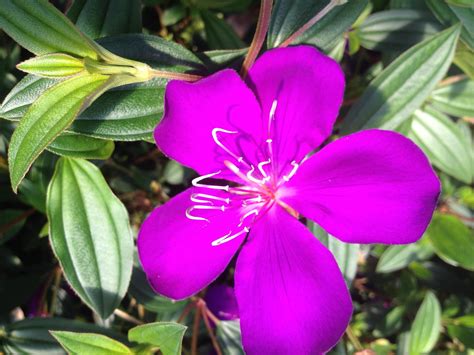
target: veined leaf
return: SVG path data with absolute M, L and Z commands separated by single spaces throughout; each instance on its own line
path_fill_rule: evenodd
M 414 114 L 412 124 L 408 136 L 423 149 L 429 158 L 433 165 L 450 175 L 460 180 L 469 184 L 473 179 L 474 170 L 473 161 L 473 152 L 471 144 L 466 138 L 458 126 L 447 116 L 427 106 L 422 110 L 416 110 Z
M 58 10 L 46 0 L 38 0 L 34 1 L 26 0 L 2 0 L 0 8 L 0 27 L 17 42 L 22 46 L 37 55 L 61 52 L 83 57 L 98 58 L 97 54 L 89 40 L 77 30 L 73 24 Z
M 417 43 L 432 36 L 441 30 L 442 26 L 438 22 L 429 12 L 406 9 L 392 10 L 378 12 L 368 17 L 356 31 L 362 46 L 369 49 L 385 51 L 399 51 L 404 50 Z
M 181 355 L 182 340 L 187 327 L 177 323 L 165 322 L 159 322 L 155 323 L 151 323 L 135 327 L 128 332 L 129 340 L 143 344 L 149 344 L 158 347 L 163 355 Z
M 219 342 L 221 343 L 226 355 L 244 355 L 245 353 L 242 346 L 241 334 L 240 323 L 238 320 L 232 320 L 230 321 L 221 321 L 217 324 L 216 329 L 216 335 Z
M 115 146 L 113 141 L 100 139 L 71 133 L 64 133 L 58 137 L 46 148 L 50 151 L 58 155 L 68 157 L 90 159 L 108 159 L 113 152 Z
M 462 41 L 458 41 L 456 49 L 455 56 L 453 62 L 472 80 L 474 80 L 474 51 L 472 50 L 466 45 Z
M 377 265 L 376 272 L 381 273 L 387 273 L 395 271 L 402 269 L 407 266 L 413 261 L 417 260 L 418 261 L 424 259 L 429 256 L 433 254 L 432 250 L 428 250 L 419 244 L 409 244 L 405 245 L 392 245 L 387 248 L 381 256 Z
M 441 307 L 437 298 L 432 292 L 428 292 L 425 297 L 425 298 L 416 315 L 410 334 L 410 354 L 415 355 L 423 353 L 429 353 L 433 348 L 439 336 L 441 329 Z
M 119 342 L 103 335 L 91 333 L 78 333 L 66 331 L 52 331 L 51 333 L 54 337 L 69 354 L 77 354 L 100 355 L 109 354 L 113 355 L 126 354 L 132 355 L 133 353 L 131 349 Z
M 474 99 L 473 95 L 474 91 L 474 81 L 467 78 L 463 78 L 447 85 L 444 85 L 439 87 L 433 91 L 429 99 L 430 102 L 433 107 L 443 112 L 454 116 L 461 117 L 467 116 L 468 117 L 474 117 Z
M 344 119 L 342 131 L 345 134 L 369 128 L 395 129 L 415 111 L 424 102 L 440 79 L 445 75 L 451 63 L 460 29 L 460 26 L 454 26 L 416 45 L 405 52 L 392 63 L 379 75 L 371 82 L 360 99 L 353 105 Z
M 53 54 L 48 54 L 32 58 L 17 65 L 17 68 L 25 72 L 45 77 L 53 77 L 51 78 L 70 76 L 78 73 L 84 70 L 84 61 L 66 54 L 58 53 Z
M 126 33 L 141 33 L 141 2 L 138 0 L 105 0 L 100 1 L 92 0 L 76 0 L 68 11 L 67 15 L 83 33 L 94 39 L 102 37 Z
M 66 277 L 72 287 L 85 303 L 105 320 L 120 303 L 128 287 L 133 265 L 133 240 L 126 210 L 122 203 L 111 191 L 98 168 L 88 161 L 79 159 L 61 158 L 58 162 L 48 190 L 47 199 L 47 213 L 50 226 L 50 239 L 53 250 L 59 261 Z
M 108 77 L 98 74 L 77 76 L 57 84 L 42 95 L 28 110 L 11 137 L 8 157 L 11 182 L 15 192 L 31 165 L 41 152 L 63 131 L 68 127 L 87 102 L 90 102 L 107 83 Z
M 437 254 L 445 261 L 456 266 L 460 266 L 468 270 L 474 271 L 474 258 L 472 257 L 474 254 L 474 241 L 470 229 L 454 216 L 450 215 L 435 214 L 435 215 L 427 231 L 429 238 Z

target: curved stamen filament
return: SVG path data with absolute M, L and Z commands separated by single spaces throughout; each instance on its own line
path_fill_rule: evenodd
M 232 163 L 226 160 L 224 162 L 225 166 L 244 181 L 245 181 L 251 184 L 255 184 L 259 186 L 261 186 L 261 183 L 259 182 L 253 181 L 241 172 L 240 173 L 240 169 Z
M 217 185 L 212 185 L 200 184 L 201 181 L 212 177 L 221 173 L 221 169 L 217 172 L 208 174 L 200 176 L 192 180 L 192 185 L 196 187 L 200 187 L 219 190 L 229 191 L 229 186 L 227 185 L 223 186 Z
M 241 217 L 240 222 L 238 225 L 238 227 L 242 226 L 242 225 L 246 218 L 254 214 L 256 216 L 258 216 L 259 212 L 259 210 L 257 209 L 253 209 L 245 214 Z
M 263 168 L 264 164 L 265 165 L 271 164 L 271 159 L 266 160 L 268 161 L 259 162 L 257 166 L 260 172 L 264 178 L 264 180 L 268 180 L 270 178 L 267 174 Z
M 192 202 L 201 203 L 208 203 L 212 204 L 212 200 L 225 202 L 227 204 L 231 203 L 230 202 L 230 198 L 224 198 L 202 193 L 195 193 L 197 194 L 192 194 L 190 198 Z
M 231 131 L 220 128 L 214 128 L 211 133 L 214 141 L 217 145 L 234 158 L 240 163 L 244 163 L 246 164 L 243 157 L 242 156 L 238 156 L 229 149 L 223 144 L 219 141 L 217 134 L 217 133 L 222 132 L 220 133 L 235 134 L 239 133 L 236 131 Z
M 285 176 L 283 176 L 283 179 L 287 182 L 293 177 L 297 170 L 299 166 L 300 165 L 293 160 L 291 163 L 291 164 L 293 167 L 289 174 Z
M 246 227 L 245 226 L 242 230 L 232 235 L 231 236 L 232 231 L 231 231 L 222 237 L 213 241 L 211 244 L 213 246 L 217 246 L 223 244 L 232 240 L 243 234 L 245 234 L 249 232 L 249 229 Z
M 188 207 L 185 212 L 187 218 L 191 220 L 202 220 L 210 223 L 209 219 L 203 217 L 197 216 L 192 215 L 191 212 L 194 210 L 219 210 L 223 212 L 226 210 L 226 206 L 219 206 L 199 205 Z
M 263 202 L 262 196 L 260 195 L 258 195 L 258 196 L 254 198 L 250 198 L 243 201 L 242 204 L 244 206 L 250 205 L 252 204 L 259 203 Z
M 255 168 L 252 164 L 251 166 L 251 170 L 247 172 L 246 176 L 249 180 L 261 185 L 265 183 L 265 179 L 261 179 L 261 180 L 254 177 L 252 175 L 255 170 Z

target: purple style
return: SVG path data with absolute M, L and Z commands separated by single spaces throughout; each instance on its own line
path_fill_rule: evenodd
M 397 133 L 379 130 L 368 130 L 338 139 L 311 155 L 331 134 L 343 97 L 345 76 L 336 62 L 308 45 L 269 50 L 257 60 L 244 82 L 235 71 L 227 69 L 194 83 L 175 81 L 169 82 L 166 93 L 164 118 L 154 132 L 157 145 L 167 156 L 197 171 L 201 176 L 193 180 L 193 186 L 153 211 L 142 225 L 138 239 L 139 256 L 150 283 L 157 292 L 174 299 L 187 298 L 207 286 L 220 275 L 240 248 L 235 273 L 235 290 L 241 322 L 243 347 L 248 354 L 321 354 L 333 347 L 345 331 L 352 313 L 350 295 L 333 256 L 295 216 L 301 215 L 314 221 L 343 242 L 400 244 L 416 242 L 424 232 L 432 216 L 440 190 L 440 184 L 426 157 L 414 143 Z

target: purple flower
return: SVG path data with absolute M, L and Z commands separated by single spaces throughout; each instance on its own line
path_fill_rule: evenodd
M 216 317 L 222 320 L 234 320 L 239 318 L 238 308 L 235 296 L 234 290 L 232 287 L 224 285 L 213 285 L 208 288 L 204 298 L 208 308 Z
M 196 293 L 218 277 L 240 248 L 235 271 L 235 289 L 241 322 L 243 346 L 248 354 L 321 354 L 334 346 L 345 330 L 352 313 L 351 298 L 333 256 L 294 216 L 297 212 L 321 225 L 328 232 L 347 243 L 411 243 L 420 238 L 430 221 L 440 190 L 440 184 L 426 157 L 416 145 L 396 132 L 368 130 L 336 140 L 309 157 L 330 135 L 343 98 L 344 76 L 338 64 L 311 47 L 299 46 L 271 50 L 262 55 L 251 69 L 245 83 L 233 70 L 223 70 L 196 83 L 172 81 L 167 86 L 164 117 L 154 132 L 157 145 L 168 156 L 197 171 L 201 176 L 193 180 L 193 187 L 171 199 L 168 203 L 154 210 L 142 225 L 138 239 L 140 260 L 152 286 L 158 292 L 174 299 L 182 299 Z

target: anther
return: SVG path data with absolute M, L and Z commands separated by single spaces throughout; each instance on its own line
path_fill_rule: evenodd
M 199 184 L 201 181 L 212 177 L 221 173 L 220 169 L 218 172 L 203 175 L 192 180 L 192 185 L 196 187 L 200 187 L 212 189 L 228 191 L 229 190 L 229 186 L 227 185 L 223 186 L 217 185 L 213 185 Z
M 246 227 L 245 226 L 242 230 L 232 235 L 230 234 L 232 233 L 231 231 L 222 237 L 213 241 L 211 244 L 213 246 L 217 246 L 223 244 L 232 240 L 243 234 L 245 234 L 249 232 L 249 229 Z
M 299 164 L 294 161 L 292 161 L 291 164 L 293 167 L 289 174 L 285 176 L 283 176 L 283 179 L 287 182 L 293 177 L 297 170 L 299 166 Z
M 221 201 L 226 203 L 227 204 L 231 203 L 230 202 L 230 198 L 225 198 L 219 197 L 212 195 L 200 193 L 195 193 L 197 194 L 192 194 L 190 198 L 192 202 L 201 203 L 208 203 L 212 204 L 212 201 L 209 200 L 212 200 Z
M 217 133 L 220 132 L 230 134 L 236 134 L 239 132 L 235 131 L 231 131 L 220 128 L 214 128 L 212 131 L 212 136 L 215 143 L 221 148 L 234 158 L 240 163 L 244 162 L 243 161 L 243 157 L 240 156 L 240 157 L 235 154 L 221 143 L 217 137 Z

